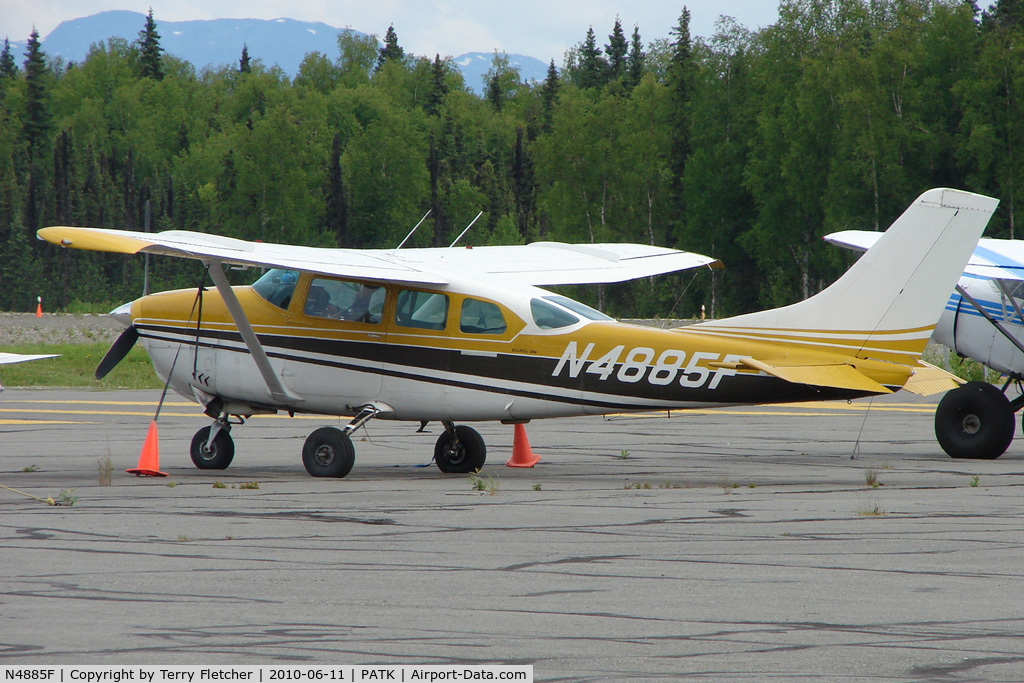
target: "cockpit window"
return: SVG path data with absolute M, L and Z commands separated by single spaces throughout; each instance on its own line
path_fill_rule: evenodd
M 470 298 L 463 300 L 460 321 L 460 331 L 469 334 L 491 334 L 500 335 L 506 331 L 507 326 L 500 307 L 492 303 Z
M 538 327 L 545 330 L 556 329 L 573 325 L 580 322 L 578 318 L 562 308 L 542 299 L 536 298 L 531 300 L 531 313 L 535 323 Z
M 366 323 L 377 324 L 381 323 L 385 297 L 385 287 L 370 285 L 351 281 L 323 278 L 314 278 L 309 287 L 302 311 L 307 316 Z
M 550 296 L 545 296 L 544 299 L 558 304 L 588 319 L 596 321 L 613 321 L 614 319 L 597 310 L 579 302 L 563 296 L 552 295 Z
M 291 302 L 292 295 L 298 280 L 298 272 L 293 270 L 277 269 L 270 269 L 251 286 L 259 295 L 270 303 L 280 308 L 287 310 Z

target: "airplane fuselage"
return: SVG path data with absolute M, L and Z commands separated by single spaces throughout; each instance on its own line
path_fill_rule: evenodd
M 979 311 L 957 292 L 953 292 L 937 325 L 933 338 L 953 350 L 1007 375 L 1024 375 L 1024 352 L 1000 331 Z M 1008 333 L 1019 341 L 1024 341 L 1024 323 L 1019 310 L 1024 304 L 1024 291 L 1019 282 L 1009 282 L 1011 297 L 1006 296 L 995 279 L 964 275 L 958 284 L 990 315 L 1003 326 Z M 1016 308 L 1011 298 L 1016 300 Z
M 526 286 L 505 287 L 479 285 L 421 288 L 358 282 L 351 284 L 376 289 L 375 315 L 349 320 L 310 310 L 313 288 L 332 285 L 329 279 L 297 274 L 289 300 L 274 302 L 270 286 L 236 287 L 235 292 L 284 387 L 299 400 L 285 403 L 272 398 L 221 298 L 215 291 L 204 292 L 201 308 L 192 289 L 147 296 L 133 303 L 130 317 L 159 375 L 181 395 L 205 403 L 213 396 L 239 406 L 230 412 L 246 413 L 246 407 L 351 416 L 368 403 L 388 406 L 382 417 L 404 420 L 519 421 L 537 418 L 692 408 L 714 405 L 852 398 L 874 393 L 791 383 L 738 364 L 742 358 L 781 358 L 788 352 L 781 344 L 710 335 L 699 325 L 669 330 L 620 323 L 542 289 Z M 884 386 L 899 387 L 907 380 L 906 367 L 882 361 L 860 360 L 858 368 Z M 419 311 L 401 309 L 411 293 L 424 302 Z M 838 362 L 828 351 L 808 351 L 825 362 Z

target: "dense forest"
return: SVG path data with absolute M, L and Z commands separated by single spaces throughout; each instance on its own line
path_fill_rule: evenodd
M 309 53 L 293 79 L 243 49 L 238 63 L 200 71 L 160 49 L 159 23 L 150 13 L 135 42 L 113 39 L 94 45 L 81 64 L 48 58 L 34 32 L 20 61 L 5 41 L 0 73 L 0 309 L 33 310 L 40 294 L 52 310 L 83 302 L 121 302 L 142 293 L 142 259 L 55 249 L 34 237 L 37 228 L 57 224 L 143 229 L 148 215 L 153 230 L 188 229 L 272 242 L 351 247 L 393 247 L 429 211 L 409 245 L 446 247 L 481 210 L 484 214 L 462 242 L 480 245 L 549 240 L 581 242 L 638 241 L 712 254 L 727 263 L 724 271 L 679 274 L 626 285 L 569 292 L 618 316 L 691 316 L 703 305 L 715 317 L 791 302 L 815 293 L 842 272 L 850 257 L 818 239 L 825 232 L 849 228 L 884 229 L 923 189 L 945 185 L 990 194 L 1003 201 L 986 234 L 1014 238 L 1024 178 L 1024 0 L 1002 0 L 985 11 L 963 0 L 782 0 L 777 23 L 754 33 L 724 17 L 709 39 L 692 38 L 685 6 L 675 27 L 643 27 L 670 36 L 645 43 L 638 26 L 629 34 L 618 19 L 604 42 L 592 27 L 543 82 L 523 82 L 517 70 L 496 53 L 481 97 L 473 94 L 450 59 L 410 56 L 391 27 L 382 39 L 340 33 L 337 54 Z M 203 275 L 197 263 L 154 258 L 152 288 L 194 287 Z

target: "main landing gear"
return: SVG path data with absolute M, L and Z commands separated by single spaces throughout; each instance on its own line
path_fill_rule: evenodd
M 380 408 L 371 405 L 363 407 L 344 428 L 324 427 L 317 429 L 309 435 L 302 448 L 302 461 L 310 476 L 340 478 L 345 477 L 352 469 L 355 458 L 355 451 L 350 434 L 383 411 Z M 444 431 L 435 443 L 434 458 L 437 468 L 446 473 L 470 473 L 482 468 L 486 458 L 486 445 L 479 433 L 471 427 L 444 422 Z M 229 422 L 229 416 L 221 414 L 212 425 L 201 429 L 193 436 L 190 452 L 193 463 L 200 469 L 226 469 L 234 457 L 234 444 L 229 432 L 233 423 Z
M 1012 441 L 1015 431 L 1014 413 L 1024 406 L 1024 395 L 1011 401 L 1004 394 L 1010 383 L 1019 379 L 1011 378 L 1001 390 L 986 382 L 973 381 L 950 391 L 940 401 L 935 414 L 935 433 L 940 445 L 947 454 L 954 458 L 981 459 L 996 459 L 1006 451 Z

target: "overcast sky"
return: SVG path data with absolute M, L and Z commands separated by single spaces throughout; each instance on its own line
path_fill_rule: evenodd
M 323 22 L 338 28 L 348 27 L 383 37 L 389 24 L 394 25 L 404 50 L 421 55 L 456 55 L 464 53 L 502 51 L 523 54 L 560 65 L 564 51 L 584 39 L 588 27 L 593 26 L 600 45 L 604 45 L 618 15 L 628 38 L 636 24 L 645 43 L 669 36 L 685 5 L 691 10 L 691 35 L 710 36 L 720 15 L 729 15 L 751 30 L 776 22 L 778 0 L 646 0 L 629 2 L 606 0 L 367 0 L 35 0 L 0 0 L 0 36 L 24 42 L 34 26 L 43 38 L 61 22 L 107 10 L 123 9 L 147 13 L 152 6 L 156 22 L 222 18 L 292 19 Z

